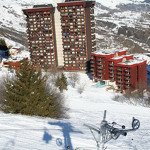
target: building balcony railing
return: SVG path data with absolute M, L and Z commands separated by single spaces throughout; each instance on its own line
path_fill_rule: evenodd
M 123 85 L 123 83 L 121 82 L 116 82 L 116 84 L 122 87 Z
M 102 61 L 102 59 L 100 58 L 98 58 L 97 61 Z
M 94 62 L 94 60 L 91 60 L 90 63 L 93 64 Z
M 109 74 L 114 74 L 114 71 L 110 71 Z
M 130 82 L 125 82 L 126 85 L 130 85 Z
M 97 60 L 97 63 L 101 63 L 102 61 L 101 60 Z
M 100 62 L 96 63 L 100 66 L 103 64 Z
M 127 82 L 130 82 L 130 79 L 128 78 L 123 79 Z
M 122 80 L 118 80 L 115 82 L 119 83 L 123 83 L 123 81 Z
M 93 64 L 91 64 L 92 69 L 94 67 L 96 66 Z
M 96 71 L 99 73 L 102 73 L 102 71 L 100 70 Z
M 127 77 L 130 77 L 130 74 L 126 74 L 123 76 Z
M 114 68 L 112 67 L 110 67 L 109 70 L 114 70 Z
M 117 73 L 117 75 L 122 75 L 122 73 Z
M 131 87 L 129 86 L 124 86 L 125 89 L 129 89 Z
M 102 70 L 103 68 L 102 67 L 98 67 L 98 69 Z
M 119 72 L 123 71 L 120 69 L 119 69 L 115 69 Z
M 124 70 L 124 72 L 131 72 L 128 70 Z
M 90 70 L 93 72 L 94 71 L 94 67 L 93 66 Z
M 97 63 L 98 66 L 101 67 L 102 67 L 102 64 L 101 63 Z
M 114 75 L 111 75 L 108 77 L 113 78 L 114 78 Z
M 113 64 L 109 64 L 110 67 L 113 67 L 115 65 Z
M 122 77 L 120 76 L 118 76 L 117 79 L 122 79 Z
M 111 77 L 110 82 L 114 82 L 114 78 L 112 78 Z
M 99 74 L 96 76 L 101 77 L 102 77 L 102 74 Z

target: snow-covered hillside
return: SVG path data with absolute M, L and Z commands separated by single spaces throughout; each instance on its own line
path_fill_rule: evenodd
M 56 1 L 52 0 L 47 1 L 47 0 L 23 0 L 1 0 L 0 3 L 0 11 L 1 9 L 0 18 L 0 37 L 5 38 L 9 45 L 9 39 L 16 42 L 20 43 L 23 45 L 28 45 L 18 40 L 20 38 L 16 39 L 18 35 L 10 35 L 13 32 L 17 33 L 20 35 L 22 35 L 22 33 L 27 33 L 26 32 L 26 24 L 25 17 L 22 10 L 24 9 L 31 8 L 36 4 L 47 4 L 51 3 L 55 5 Z M 140 13 L 137 13 L 137 16 L 135 12 L 132 16 L 132 11 L 131 13 L 124 12 L 126 13 L 116 13 L 115 16 L 112 16 L 112 20 L 108 18 L 103 18 L 103 20 L 114 22 L 114 20 L 117 25 L 120 24 L 120 25 L 125 22 L 126 22 L 127 25 L 130 22 L 131 25 L 133 21 L 134 20 L 140 17 Z M 125 1 L 119 0 L 96 0 L 96 3 L 100 3 L 101 5 L 106 7 L 108 9 L 120 9 L 116 7 L 120 4 L 139 4 L 142 2 L 144 2 L 144 0 L 123 0 Z M 97 15 L 98 13 L 102 14 L 109 13 L 109 11 L 107 11 L 104 9 L 99 8 L 95 8 L 95 14 Z M 124 22 L 122 18 L 121 20 L 119 19 L 118 21 L 118 17 L 123 18 L 127 17 L 125 20 Z M 25 37 L 21 40 L 25 40 L 26 36 L 24 35 Z M 58 0 L 58 2 L 61 2 L 63 0 Z M 129 16 L 129 20 L 128 18 Z
M 144 0 L 96 0 L 96 2 L 98 2 L 102 4 L 102 5 L 111 9 L 115 9 L 117 5 L 124 4 L 128 4 L 132 3 L 141 4 L 139 3 L 144 2 Z
M 106 120 L 111 123 L 114 121 L 122 125 L 126 125 L 126 128 L 131 128 L 132 117 L 139 119 L 141 123 L 140 129 L 134 132 L 130 132 L 126 137 L 122 136 L 117 140 L 112 140 L 106 144 L 108 150 L 148 150 L 150 147 L 150 127 L 149 123 L 150 113 L 150 108 L 139 106 L 128 105 L 127 103 L 122 103 L 114 101 L 117 94 L 112 91 L 107 91 L 107 86 L 97 88 L 93 87 L 94 83 L 90 80 L 86 74 L 80 73 L 80 85 L 85 85 L 84 93 L 80 94 L 78 93 L 77 88 L 72 88 L 69 84 L 68 90 L 63 93 L 65 97 L 65 104 L 69 109 L 68 113 L 70 117 L 69 119 L 62 119 L 58 120 L 47 118 L 30 117 L 26 116 L 19 115 L 5 114 L 0 111 L 0 149 L 3 150 L 9 149 L 10 150 L 48 150 L 65 150 L 68 145 L 74 150 L 78 148 L 78 150 L 96 150 L 96 144 L 89 129 L 82 125 L 85 123 L 94 125 L 98 127 L 100 126 L 100 123 L 103 117 L 104 110 L 107 110 Z M 3 70 L 3 73 L 8 72 Z

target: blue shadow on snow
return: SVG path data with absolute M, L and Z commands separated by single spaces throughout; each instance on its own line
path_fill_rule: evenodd
M 44 141 L 48 144 L 50 140 L 51 141 L 52 140 L 52 136 L 49 134 L 47 129 L 45 127 L 44 131 L 43 140 Z
M 84 134 L 80 131 L 77 131 L 73 129 L 73 127 L 70 123 L 66 123 L 62 122 L 58 121 L 60 122 L 49 122 L 48 124 L 61 127 L 62 133 L 63 133 L 64 141 L 64 148 L 66 149 L 73 150 L 73 148 L 71 140 L 70 133 L 75 133 Z M 59 138 L 57 139 L 56 140 L 56 144 L 59 146 L 63 145 L 62 144 L 62 140 Z

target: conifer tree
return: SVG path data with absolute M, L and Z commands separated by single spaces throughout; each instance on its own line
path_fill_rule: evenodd
M 67 81 L 67 79 L 63 73 L 61 74 L 61 78 L 58 76 L 56 80 L 56 85 L 59 89 L 61 92 L 65 89 L 66 91 L 67 89 L 67 84 L 68 86 Z
M 5 94 L 5 98 L 3 101 L 3 105 L 1 108 L 4 112 L 9 113 L 20 113 L 25 115 L 29 115 L 42 116 L 47 117 L 58 118 L 62 112 L 60 112 L 61 102 L 59 102 L 55 95 L 48 92 L 47 93 L 46 80 L 46 76 L 42 77 L 42 74 L 40 69 L 36 69 L 32 67 L 28 60 L 22 60 L 20 64 L 20 69 L 16 71 L 16 75 L 14 79 L 12 80 L 7 80 L 5 83 L 6 90 Z
M 0 50 L 7 50 L 7 48 L 8 50 L 7 45 L 4 39 L 0 39 Z
M 68 83 L 67 80 L 66 75 L 65 77 L 64 73 L 62 73 L 61 79 L 64 84 L 64 89 L 67 90 Z

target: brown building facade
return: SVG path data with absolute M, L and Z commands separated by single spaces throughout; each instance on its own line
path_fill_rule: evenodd
M 46 66 L 54 65 L 55 62 L 57 65 L 57 61 L 56 42 L 55 35 L 54 16 L 54 12 L 55 8 L 51 5 L 50 5 L 46 7 L 44 6 L 36 6 L 32 9 L 30 9 L 24 10 L 25 15 L 26 13 L 27 29 L 28 43 L 31 55 L 31 61 L 35 64 L 39 65 L 44 68 Z
M 27 17 L 27 31 L 29 47 L 31 54 L 31 60 L 34 64 L 38 64 L 42 67 L 49 66 L 53 65 L 60 66 L 67 70 L 85 70 L 87 61 L 89 61 L 91 52 L 96 50 L 95 32 L 94 15 L 94 9 L 95 1 L 67 1 L 63 3 L 57 3 L 57 7 L 53 7 L 52 5 L 36 6 L 32 9 L 28 9 L 24 10 L 24 13 Z

